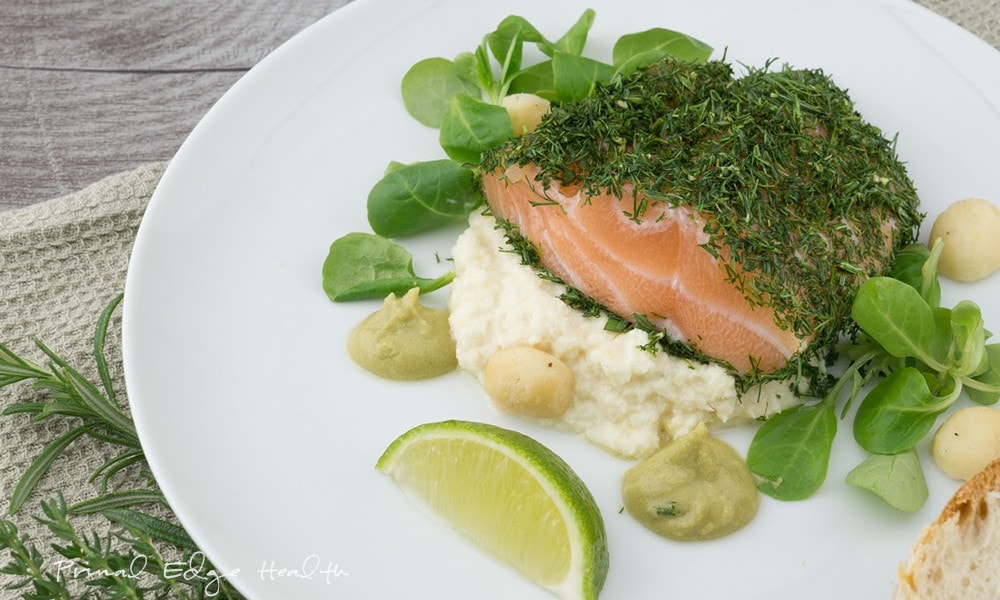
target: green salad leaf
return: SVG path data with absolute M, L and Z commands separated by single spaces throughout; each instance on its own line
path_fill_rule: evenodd
M 370 191 L 367 200 L 368 221 L 374 232 L 385 237 L 397 238 L 427 231 L 464 220 L 471 211 L 482 204 L 482 197 L 474 172 L 451 160 L 440 159 L 403 165 L 394 164 L 390 166 L 384 176 Z
M 889 276 L 873 277 L 859 287 L 852 308 L 852 317 L 860 329 L 857 338 L 842 350 L 853 361 L 825 397 L 811 408 L 786 410 L 765 421 L 748 452 L 748 467 L 762 479 L 760 490 L 779 499 L 796 499 L 802 495 L 784 491 L 773 483 L 810 494 L 821 485 L 827 470 L 830 430 L 817 428 L 800 413 L 832 411 L 845 389 L 850 389 L 840 415 L 845 419 L 852 404 L 874 380 L 879 379 L 862 399 L 853 419 L 853 439 L 872 455 L 848 475 L 847 483 L 868 490 L 900 510 L 917 511 L 927 497 L 923 475 L 914 448 L 932 430 L 938 418 L 965 393 L 976 402 L 993 405 L 1000 396 L 1000 346 L 986 343 L 991 334 L 985 329 L 980 308 L 973 302 L 961 301 L 952 308 L 941 307 L 937 265 L 943 246 L 939 241 L 930 249 L 913 246 L 902 250 Z M 789 450 L 814 444 L 808 461 L 791 453 L 790 466 L 782 469 L 780 463 Z
M 938 398 L 930 389 L 924 373 L 913 367 L 906 367 L 890 374 L 871 390 L 860 405 L 854 421 L 854 436 L 861 447 L 870 452 L 884 454 L 894 454 L 911 449 L 931 430 L 937 417 L 954 401 L 949 398 Z
M 484 152 L 508 140 L 514 136 L 513 122 L 507 110 L 501 106 L 489 103 L 465 94 L 453 97 L 441 121 L 439 136 L 440 145 L 452 160 L 459 163 L 477 164 Z
M 914 512 L 920 509 L 928 497 L 928 489 L 919 458 L 913 449 L 897 454 L 873 454 L 850 472 L 845 479 L 849 485 L 870 491 L 896 509 L 907 512 Z
M 809 497 L 820 488 L 826 478 L 833 442 L 838 428 L 835 407 L 830 403 L 821 402 L 816 404 L 795 406 L 764 422 L 756 433 L 746 458 L 748 466 L 761 480 L 757 487 L 763 492 L 778 499 L 792 501 Z
M 443 116 L 452 98 L 460 94 L 478 94 L 479 89 L 474 79 L 470 79 L 457 63 L 437 56 L 419 61 L 404 75 L 401 86 L 403 91 L 402 96 L 407 112 L 420 122 L 431 127 L 439 127 Z
M 588 97 L 598 84 L 607 83 L 622 70 L 671 55 L 681 60 L 706 60 L 713 50 L 707 44 L 678 32 L 659 28 L 622 36 L 615 44 L 613 65 L 583 56 L 596 13 L 586 8 L 561 36 L 551 40 L 523 16 L 509 15 L 472 50 L 459 52 L 453 59 L 432 56 L 415 62 L 402 77 L 400 91 L 406 111 L 421 124 L 438 129 L 438 141 L 447 158 L 403 164 L 393 161 L 367 195 L 367 217 L 374 236 L 348 235 L 334 242 L 323 265 L 322 282 L 327 295 L 336 302 L 380 297 L 411 283 L 426 292 L 451 282 L 449 276 L 430 280 L 414 276 L 406 250 L 389 241 L 430 231 L 461 222 L 484 203 L 475 170 L 483 154 L 515 136 L 511 116 L 500 103 L 510 93 L 533 93 L 553 101 L 573 101 Z M 544 58 L 526 65 L 526 46 L 532 46 Z
M 975 374 L 974 377 L 965 379 L 964 384 L 970 399 L 979 404 L 986 405 L 995 404 L 1000 398 L 1000 344 L 987 344 L 985 348 L 985 364 L 982 372 Z
M 363 299 L 381 299 L 391 293 L 401 295 L 416 286 L 423 293 L 428 293 L 449 284 L 455 275 L 451 271 L 435 279 L 415 277 L 412 263 L 412 256 L 406 249 L 378 235 L 355 232 L 349 233 L 333 242 L 323 266 L 323 289 L 332 301 L 339 302 Z
M 935 326 L 932 308 L 920 295 L 916 289 L 898 280 L 888 277 L 874 277 L 864 282 L 858 290 L 852 308 L 852 317 L 864 332 L 894 357 L 929 358 L 924 353 L 934 336 Z
M 679 32 L 663 28 L 652 28 L 647 30 L 621 36 L 614 46 L 612 56 L 613 63 L 619 72 L 629 72 L 649 65 L 668 56 L 679 60 L 699 63 L 708 60 L 714 50 L 711 46 L 695 38 Z
M 581 56 L 559 52 L 555 54 L 551 61 L 553 84 L 556 100 L 566 102 L 578 101 L 588 97 L 592 94 L 598 84 L 607 84 L 611 79 L 615 72 L 613 67 L 602 62 Z

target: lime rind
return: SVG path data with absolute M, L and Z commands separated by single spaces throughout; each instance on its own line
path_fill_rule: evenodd
M 388 446 L 376 464 L 376 468 L 404 487 L 401 458 L 412 445 L 434 441 L 459 440 L 476 443 L 503 454 L 532 476 L 556 507 L 567 527 L 569 550 L 569 563 L 565 575 L 557 581 L 547 582 L 522 570 L 523 574 L 561 598 L 577 600 L 596 600 L 606 578 L 609 565 L 606 534 L 602 515 L 594 498 L 582 480 L 564 460 L 544 445 L 527 435 L 490 424 L 466 421 L 450 420 L 416 426 L 400 436 Z

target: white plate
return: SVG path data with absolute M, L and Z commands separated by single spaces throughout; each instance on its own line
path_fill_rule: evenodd
M 320 268 L 330 242 L 348 231 L 366 231 L 365 196 L 390 160 L 411 161 L 442 157 L 435 134 L 406 116 L 398 92 L 401 75 L 417 59 L 469 50 L 506 14 L 522 14 L 555 38 L 589 5 L 598 11 L 588 54 L 606 60 L 617 36 L 658 25 L 697 35 L 733 60 L 760 66 L 769 57 L 804 68 L 821 67 L 850 92 L 863 114 L 891 135 L 899 131 L 898 147 L 918 187 L 930 220 L 951 200 L 980 195 L 1000 202 L 1000 77 L 1000 54 L 952 24 L 904 0 L 705 2 L 614 0 L 552 4 L 528 0 L 488 3 L 459 0 L 359 0 L 291 39 L 238 82 L 197 126 L 166 172 L 142 223 L 129 271 L 124 317 L 125 366 L 132 409 L 151 467 L 182 523 L 217 565 L 249 598 L 548 598 L 548 594 L 477 552 L 410 503 L 373 465 L 387 443 L 412 425 L 447 418 L 482 420 L 526 430 L 564 456 L 590 486 L 606 518 L 612 563 L 603 598 L 889 598 L 897 569 L 921 526 L 932 519 L 956 487 L 926 462 L 932 493 L 922 513 L 899 515 L 842 481 L 861 456 L 843 425 L 826 486 L 812 499 L 797 503 L 764 502 L 758 518 L 743 532 L 721 541 L 681 544 L 657 539 L 620 512 L 619 480 L 627 464 L 569 435 L 538 429 L 496 413 L 469 379 L 459 374 L 418 384 L 385 382 L 358 370 L 344 355 L 345 334 L 375 303 L 330 304 L 320 286 Z M 434 259 L 449 256 L 453 232 L 408 241 L 418 272 L 432 276 L 448 268 Z M 968 297 L 984 305 L 988 326 L 1000 327 L 996 278 L 986 284 L 946 287 L 946 302 Z M 751 432 L 738 430 L 726 437 L 743 448 Z

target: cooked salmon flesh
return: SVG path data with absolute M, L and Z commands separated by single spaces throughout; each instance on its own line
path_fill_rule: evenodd
M 914 240 L 921 220 L 916 192 L 895 152 L 894 144 L 859 116 L 845 92 L 818 70 L 755 70 L 736 78 L 729 65 L 716 61 L 701 65 L 666 61 L 600 88 L 591 99 L 556 106 L 536 130 L 489 154 L 480 166 L 483 191 L 491 213 L 537 251 L 537 267 L 560 279 L 611 313 L 634 323 L 643 319 L 665 334 L 671 348 L 690 348 L 690 356 L 723 363 L 740 375 L 776 373 L 815 344 L 830 345 L 847 326 L 853 290 L 867 277 L 885 272 L 895 251 Z

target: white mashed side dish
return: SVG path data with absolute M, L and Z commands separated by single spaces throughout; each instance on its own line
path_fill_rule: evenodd
M 572 405 L 560 418 L 542 420 L 552 426 L 576 432 L 590 441 L 626 458 L 645 457 L 661 447 L 661 440 L 688 433 L 703 421 L 707 426 L 744 423 L 795 404 L 799 401 L 784 382 L 771 382 L 748 391 L 742 398 L 737 394 L 734 378 L 718 365 L 704 364 L 640 348 L 648 341 L 646 333 L 636 330 L 615 334 L 604 329 L 606 318 L 586 317 L 559 299 L 563 286 L 539 277 L 534 269 L 521 263 L 519 254 L 509 251 L 506 239 L 492 217 L 475 212 L 469 218 L 470 227 L 459 237 L 453 250 L 456 273 L 449 302 L 451 331 L 455 339 L 459 366 L 482 382 L 485 364 L 497 350 L 526 344 L 556 355 L 572 369 L 576 381 Z

